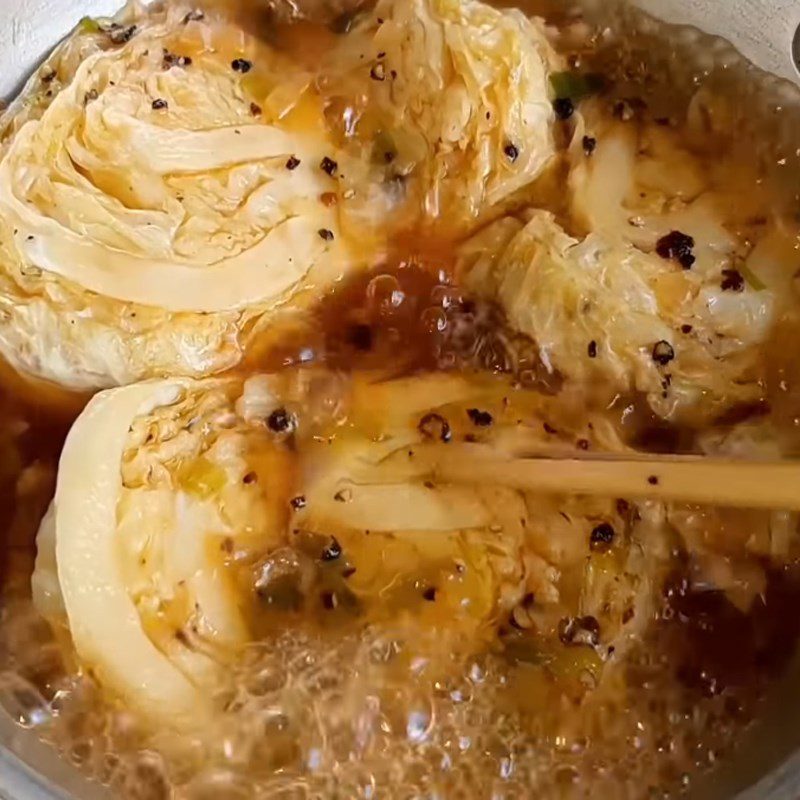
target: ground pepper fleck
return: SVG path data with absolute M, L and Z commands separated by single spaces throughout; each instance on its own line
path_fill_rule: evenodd
M 519 151 L 516 145 L 512 143 L 507 143 L 504 148 L 504 153 L 506 156 L 512 163 L 516 161 L 519 155 Z
M 328 229 L 319 229 L 318 234 L 323 240 L 329 242 L 334 239 L 334 235 L 332 231 Z
M 597 341 L 593 340 L 589 342 L 587 349 L 588 356 L 593 359 L 597 357 Z
M 290 170 L 294 170 L 300 165 L 301 161 L 294 156 L 290 156 L 287 161 L 285 165 L 286 169 Z
M 584 153 L 588 156 L 593 154 L 597 146 L 597 139 L 588 135 L 583 137 L 582 142 Z

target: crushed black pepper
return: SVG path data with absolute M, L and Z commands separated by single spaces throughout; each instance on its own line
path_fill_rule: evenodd
M 204 20 L 205 16 L 204 12 L 201 10 L 194 10 L 189 12 L 184 16 L 183 20 L 183 24 L 187 24 L 194 21 L 200 21 Z
M 593 154 L 596 149 L 597 145 L 597 138 L 585 135 L 582 140 L 582 144 L 585 155 L 589 156 Z
M 284 433 L 293 430 L 295 426 L 295 421 L 293 416 L 284 408 L 278 408 L 269 415 L 267 422 L 269 429 L 276 433 Z
M 336 560 L 342 555 L 342 548 L 336 537 L 332 536 L 330 542 L 323 550 L 321 556 L 321 561 L 328 562 Z
M 446 443 L 451 441 L 452 433 L 450 426 L 446 419 L 438 413 L 432 412 L 422 417 L 418 425 L 418 429 L 426 439 L 437 439 Z
M 507 143 L 504 147 L 503 151 L 506 156 L 512 163 L 516 161 L 519 155 L 519 150 L 515 144 L 511 143 Z
M 567 97 L 561 97 L 554 100 L 552 105 L 558 119 L 565 121 L 571 118 L 575 111 L 575 106 L 573 100 Z
M 291 499 L 290 504 L 293 510 L 300 510 L 306 506 L 306 497 L 303 495 L 298 495 Z
M 252 116 L 256 117 L 262 115 L 262 108 L 256 103 L 251 101 L 250 106 L 250 112 Z
M 286 169 L 290 171 L 296 169 L 300 165 L 301 161 L 293 155 L 288 158 L 285 165 Z
M 466 412 L 473 424 L 479 427 L 485 427 L 490 426 L 493 422 L 493 417 L 489 412 L 483 411 L 476 408 L 469 408 Z
M 422 595 L 425 600 L 429 602 L 435 601 L 437 591 L 435 587 L 429 587 L 424 590 Z
M 576 445 L 580 450 L 586 451 L 590 449 L 590 441 L 587 439 L 582 438 L 582 439 L 577 440 Z
M 658 477 L 654 475 L 650 475 L 647 480 L 649 484 L 653 486 L 658 485 L 659 481 Z
M 370 70 L 370 76 L 373 80 L 378 81 L 384 81 L 386 77 L 386 72 L 385 67 L 383 63 L 379 62 L 380 63 L 374 64 Z
M 163 99 L 159 98 L 152 101 L 152 110 L 164 110 L 168 108 L 168 102 Z
M 338 170 L 338 165 L 336 161 L 327 156 L 322 158 L 320 165 L 320 169 L 331 177 L 335 176 Z
M 605 522 L 594 527 L 590 535 L 590 550 L 597 552 L 605 552 L 613 542 L 615 535 L 614 527 L 610 524 Z
M 331 242 L 334 238 L 334 235 L 332 231 L 328 229 L 318 229 L 318 235 L 325 241 Z
M 661 340 L 654 344 L 652 352 L 652 359 L 657 363 L 664 366 L 670 362 L 675 358 L 675 352 L 673 346 L 665 340 Z
M 725 291 L 741 292 L 744 290 L 745 282 L 744 278 L 738 270 L 732 269 L 723 269 L 722 274 L 721 289 Z
M 581 617 L 567 617 L 560 620 L 558 627 L 559 640 L 566 645 L 595 647 L 600 641 L 600 626 L 596 618 L 592 616 L 583 616 Z
M 597 341 L 593 340 L 589 342 L 587 349 L 588 356 L 593 359 L 597 357 L 598 350 L 597 349 Z
M 658 240 L 656 244 L 656 251 L 659 256 L 665 259 L 671 259 L 676 261 L 685 269 L 689 269 L 694 265 L 696 258 L 693 252 L 695 241 L 693 237 L 678 231 L 673 231 Z
M 172 67 L 189 67 L 192 63 L 192 58 L 187 56 L 182 56 L 172 53 L 165 49 L 164 48 L 162 65 L 164 69 L 169 69 Z
M 246 59 L 240 58 L 236 58 L 231 63 L 231 68 L 235 71 L 244 74 L 248 73 L 252 68 L 252 62 Z
M 683 324 L 681 327 L 681 332 L 684 334 L 689 334 L 693 331 L 693 326 L 690 324 Z

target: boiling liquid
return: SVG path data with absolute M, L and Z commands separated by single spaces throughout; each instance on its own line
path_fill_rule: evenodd
M 84 400 L 8 381 L 2 404 L 4 427 L 0 498 L 8 511 L 6 528 L 0 534 L 4 600 L 0 616 L 0 700 L 21 725 L 36 729 L 72 762 L 109 785 L 117 796 L 143 798 L 470 797 L 669 797 L 686 789 L 694 773 L 715 766 L 730 750 L 756 712 L 768 684 L 786 663 L 797 639 L 798 577 L 793 570 L 768 573 L 768 588 L 747 613 L 736 609 L 721 592 L 693 592 L 680 551 L 645 640 L 601 687 L 594 686 L 589 651 L 571 647 L 559 662 L 543 667 L 521 649 L 495 643 L 473 653 L 426 629 L 381 624 L 368 627 L 296 625 L 266 629 L 218 688 L 221 713 L 212 736 L 178 739 L 163 733 L 151 739 L 132 710 L 115 707 L 77 667 L 27 600 L 36 528 L 52 492 L 59 450 L 68 427 Z M 385 263 L 341 286 L 291 329 L 272 331 L 258 342 L 243 369 L 247 372 L 320 362 L 334 370 L 375 369 L 390 377 L 430 370 L 489 370 L 513 374 L 520 391 L 559 392 L 559 379 L 542 368 L 531 343 L 506 331 L 500 311 L 465 296 L 452 282 L 452 244 L 416 231 L 399 235 Z M 653 451 L 695 450 L 695 432 L 655 422 L 639 397 L 624 397 L 612 409 L 628 442 Z M 680 92 L 665 93 L 651 72 L 633 69 L 636 53 L 624 63 L 582 42 L 570 58 L 596 64 L 622 81 L 608 92 L 650 91 L 670 114 L 682 109 Z M 775 405 L 786 428 L 796 419 L 795 386 L 785 353 L 793 351 L 784 338 L 770 351 L 764 378 L 765 414 Z M 326 46 L 331 33 L 305 24 L 273 35 L 299 54 Z M 720 152 L 697 152 L 717 169 L 738 169 L 740 144 Z M 542 204 L 561 212 L 559 187 L 543 196 Z M 571 15 L 557 14 L 559 25 L 575 21 Z M 788 341 L 796 346 L 797 338 L 788 325 Z M 506 629 L 506 645 L 516 634 Z

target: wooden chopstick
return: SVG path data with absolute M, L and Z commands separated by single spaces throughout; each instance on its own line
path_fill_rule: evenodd
M 435 460 L 434 474 L 437 479 L 449 482 L 502 485 L 526 491 L 598 495 L 627 498 L 651 498 L 663 500 L 745 508 L 800 510 L 800 461 L 765 462 L 724 460 L 703 457 L 651 456 L 641 458 L 621 456 L 507 458 L 486 453 L 486 447 L 447 449 L 442 447 Z

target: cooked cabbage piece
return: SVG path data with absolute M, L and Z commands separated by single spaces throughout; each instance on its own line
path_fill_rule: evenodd
M 651 523 L 664 508 L 626 516 L 615 501 L 576 498 L 562 502 L 485 483 L 450 483 L 437 479 L 437 459 L 444 449 L 468 460 L 481 452 L 562 451 L 584 435 L 592 447 L 621 450 L 618 437 L 596 417 L 576 417 L 556 399 L 515 391 L 505 380 L 438 375 L 386 381 L 361 373 L 348 380 L 331 373 L 308 370 L 272 376 L 202 381 L 175 379 L 140 383 L 98 394 L 73 426 L 61 460 L 54 502 L 40 529 L 33 587 L 37 608 L 60 629 L 68 631 L 79 663 L 107 691 L 158 724 L 195 727 L 217 711 L 227 665 L 237 662 L 249 642 L 266 639 L 289 626 L 382 626 L 403 637 L 430 628 L 467 653 L 503 646 L 513 658 L 531 659 L 558 677 L 564 670 L 564 647 L 586 647 L 595 679 L 601 680 L 609 646 L 620 653 L 637 638 L 660 589 L 663 525 Z M 631 606 L 642 612 L 632 623 Z M 510 642 L 507 622 L 515 619 Z
M 426 215 L 459 230 L 536 179 L 555 156 L 552 110 L 548 79 L 551 70 L 558 69 L 559 59 L 547 41 L 542 23 L 516 10 L 499 10 L 476 0 L 381 0 L 371 13 L 360 19 L 332 56 L 330 73 L 346 75 L 332 87 L 347 99 L 347 133 L 373 143 L 377 161 L 388 161 L 391 174 L 411 179 L 405 183 L 417 207 L 421 202 Z
M 775 318 L 776 301 L 772 292 L 741 284 L 734 292 L 722 287 L 719 272 L 684 268 L 676 262 L 642 250 L 611 232 L 590 233 L 583 241 L 568 235 L 548 212 L 530 212 L 527 223 L 509 218 L 496 222 L 465 245 L 461 268 L 464 281 L 471 290 L 501 303 L 511 326 L 535 339 L 544 366 L 563 377 L 568 385 L 596 403 L 610 401 L 615 395 L 632 391 L 644 393 L 653 411 L 662 418 L 700 424 L 734 405 L 760 399 L 759 347 L 767 338 Z
M 170 3 L 167 9 L 147 11 L 134 3 L 116 19 L 81 26 L 32 80 L 23 99 L 13 105 L 2 122 L 6 135 L 0 162 L 0 353 L 19 369 L 74 388 L 97 388 L 159 375 L 203 376 L 235 365 L 258 325 L 282 305 L 303 303 L 370 256 L 369 216 L 360 209 L 358 247 L 341 231 L 348 203 L 339 196 L 338 170 L 356 183 L 370 172 L 370 164 L 352 163 L 336 149 L 322 117 L 322 100 L 307 69 L 217 15 L 195 15 L 191 6 Z M 370 208 L 377 217 L 386 209 L 376 202 Z

